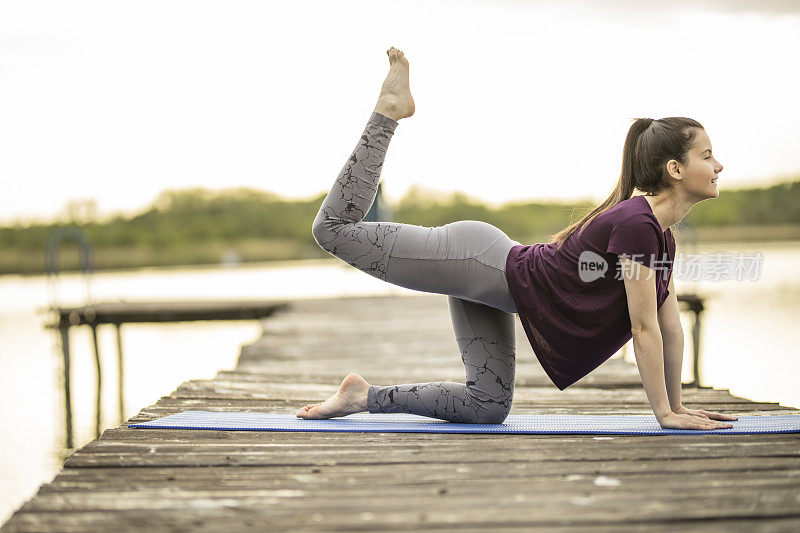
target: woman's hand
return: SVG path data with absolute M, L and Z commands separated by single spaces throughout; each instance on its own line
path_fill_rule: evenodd
M 689 409 L 681 405 L 681 406 L 673 411 L 675 414 L 685 414 L 707 419 L 722 420 L 736 420 L 739 418 L 734 415 L 730 415 L 708 411 L 700 409 L 701 410 L 695 410 Z
M 691 414 L 671 412 L 670 413 L 658 419 L 660 426 L 665 429 L 711 430 L 718 429 L 732 428 L 733 424 L 722 422 L 718 422 L 704 416 L 699 416 Z M 707 412 L 711 414 L 718 415 L 720 414 Z

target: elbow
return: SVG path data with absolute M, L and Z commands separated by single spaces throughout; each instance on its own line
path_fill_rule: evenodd
M 660 333 L 658 322 L 654 320 L 641 320 L 643 321 L 631 322 L 631 332 L 633 337 L 636 338 L 640 337 L 644 335 L 655 333 Z

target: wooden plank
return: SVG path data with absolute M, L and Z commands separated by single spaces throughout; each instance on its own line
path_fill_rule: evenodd
M 669 476 L 680 479 L 688 473 L 728 476 L 751 475 L 756 478 L 777 475 L 796 476 L 800 466 L 800 458 L 796 456 L 770 457 L 744 457 L 732 463 L 710 458 L 699 458 L 681 456 L 668 459 L 644 459 L 637 461 L 606 461 L 601 464 L 596 461 L 525 461 L 507 465 L 503 472 L 498 472 L 493 463 L 462 463 L 453 468 L 453 463 L 409 463 L 399 466 L 388 464 L 312 465 L 302 469 L 283 464 L 266 466 L 189 468 L 179 466 L 165 467 L 146 467 L 126 466 L 122 477 L 119 469 L 99 467 L 84 469 L 66 469 L 50 483 L 43 485 L 42 490 L 89 488 L 96 486 L 130 487 L 129 480 L 134 480 L 138 483 L 160 483 L 177 479 L 201 482 L 220 480 L 233 484 L 262 483 L 266 476 L 276 485 L 282 480 L 298 477 L 308 481 L 314 479 L 308 474 L 320 474 L 325 482 L 334 482 L 339 478 L 357 475 L 366 482 L 376 482 L 396 476 L 421 482 L 438 480 L 473 481 L 488 479 L 561 477 L 572 480 L 581 479 L 575 476 L 620 475 L 640 475 Z M 203 439 L 206 443 L 215 444 L 214 440 Z
M 458 521 L 458 513 L 452 512 L 437 518 L 422 509 L 399 511 L 383 509 L 353 513 L 349 508 L 341 513 L 324 509 L 311 509 L 301 512 L 265 515 L 257 509 L 233 507 L 228 500 L 199 502 L 185 512 L 169 510 L 142 511 L 34 513 L 22 515 L 8 531 L 62 531 L 66 533 L 92 531 L 193 531 L 197 530 L 220 531 L 332 531 L 336 530 L 363 531 L 391 530 L 396 531 L 437 531 L 457 529 L 461 532 L 509 531 L 560 532 L 585 531 L 589 528 L 594 532 L 680 532 L 693 531 L 752 532 L 755 528 L 762 532 L 779 532 L 796 531 L 800 520 L 792 517 L 778 517 L 753 519 L 736 515 L 698 519 L 684 515 L 668 517 L 658 520 L 647 519 L 620 521 L 611 517 L 603 520 L 593 517 L 585 517 L 578 506 L 585 500 L 576 500 L 576 507 L 554 520 L 539 519 L 530 511 L 527 520 L 514 519 L 504 515 L 474 522 Z
M 457 527 L 461 524 L 490 528 L 532 526 L 575 525 L 590 526 L 596 523 L 653 522 L 675 521 L 674 509 L 680 509 L 680 519 L 688 529 L 708 520 L 757 517 L 762 520 L 793 517 L 795 498 L 787 492 L 778 492 L 766 499 L 760 490 L 718 491 L 689 495 L 679 491 L 650 493 L 658 498 L 645 498 L 631 502 L 612 488 L 594 488 L 592 493 L 572 493 L 563 495 L 557 490 L 533 494 L 486 489 L 466 494 L 464 485 L 450 485 L 444 490 L 439 486 L 419 487 L 414 492 L 402 491 L 395 497 L 392 490 L 376 491 L 375 487 L 359 486 L 354 479 L 349 485 L 339 484 L 336 491 L 283 490 L 258 489 L 219 496 L 210 491 L 156 491 L 135 496 L 126 493 L 49 497 L 31 503 L 24 508 L 25 514 L 41 515 L 91 513 L 101 519 L 103 511 L 120 519 L 134 511 L 141 517 L 160 517 L 167 524 L 181 523 L 181 516 L 189 514 L 202 520 L 197 526 L 210 527 L 216 519 L 226 518 L 219 525 L 238 531 L 246 519 L 260 522 L 264 529 L 284 530 L 314 524 L 313 512 L 324 519 L 323 529 L 348 528 L 360 523 L 379 530 L 423 523 L 428 527 Z M 157 523 L 138 520 L 139 525 L 157 526 Z M 354 520 L 358 516 L 369 517 L 368 521 Z M 227 511 L 221 516 L 207 511 Z
M 211 320 L 243 320 L 260 319 L 272 316 L 275 312 L 288 310 L 288 304 L 281 302 L 219 300 L 215 301 L 111 302 L 101 302 L 89 306 L 57 308 L 58 320 L 54 327 L 66 327 L 90 324 L 104 324 L 177 322 Z

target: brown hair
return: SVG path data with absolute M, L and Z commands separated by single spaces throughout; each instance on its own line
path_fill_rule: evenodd
M 670 117 L 659 119 L 637 118 L 629 129 L 623 149 L 622 171 L 615 189 L 605 201 L 578 221 L 568 226 L 552 236 L 550 240 L 561 248 L 568 237 L 580 228 L 578 235 L 600 214 L 631 197 L 634 190 L 638 189 L 648 194 L 655 195 L 663 191 L 672 191 L 674 186 L 669 177 L 666 167 L 667 162 L 674 159 L 685 165 L 688 161 L 687 155 L 694 142 L 697 132 L 696 128 L 704 129 L 700 123 L 690 118 L 682 117 Z

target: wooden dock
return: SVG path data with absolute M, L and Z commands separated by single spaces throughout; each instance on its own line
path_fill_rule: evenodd
M 566 435 L 267 432 L 195 430 L 149 430 L 121 428 L 110 429 L 67 459 L 61 472 L 15 513 L 0 531 L 299 531 L 383 530 L 521 531 L 800 531 L 800 434 L 614 436 Z M 265 336 L 243 349 L 236 370 L 219 372 L 213 380 L 188 381 L 130 420 L 145 421 L 184 410 L 256 411 L 294 414 L 300 406 L 329 397 L 346 374 L 355 370 L 376 385 L 443 380 L 464 381 L 463 370 L 451 329 L 446 298 L 438 295 L 293 301 L 289 310 L 262 322 Z M 512 413 L 651 413 L 636 368 L 621 358 L 611 359 L 590 375 L 562 392 L 552 385 L 541 369 L 517 324 L 517 376 Z M 688 406 L 744 414 L 796 411 L 773 403 L 757 403 L 730 395 L 727 390 L 684 388 L 683 399 Z
M 280 302 L 222 300 L 218 301 L 199 301 L 103 302 L 77 307 L 50 307 L 56 321 L 44 327 L 59 329 L 62 349 L 65 420 L 65 446 L 69 449 L 73 447 L 72 410 L 71 406 L 70 345 L 69 332 L 72 327 L 88 325 L 91 329 L 96 368 L 95 437 L 100 438 L 102 414 L 102 367 L 98 339 L 98 327 L 105 324 L 115 326 L 117 350 L 117 386 L 120 423 L 124 422 L 124 363 L 121 328 L 123 324 L 140 323 L 165 323 L 222 320 L 228 321 L 262 319 L 285 309 L 286 305 Z

